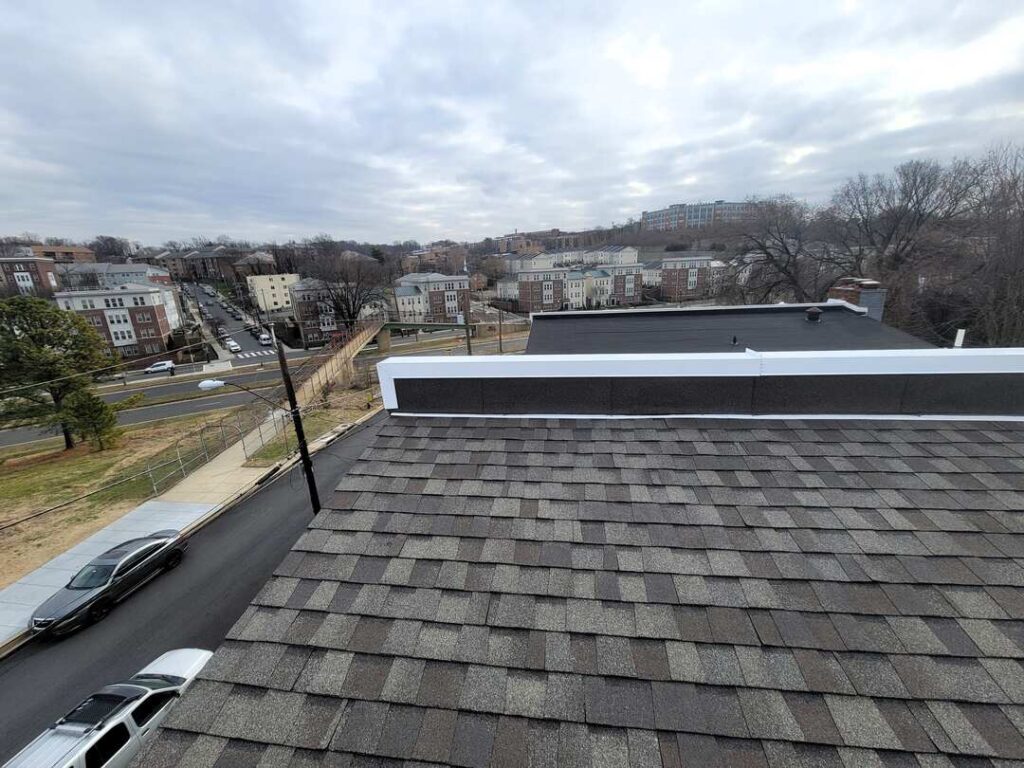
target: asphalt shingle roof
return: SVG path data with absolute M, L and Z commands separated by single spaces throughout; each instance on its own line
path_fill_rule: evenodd
M 793 766 L 1010 766 L 1024 757 L 1024 423 L 910 421 L 438 419 L 392 417 L 235 626 L 143 760 L 146 766 L 310 765 Z

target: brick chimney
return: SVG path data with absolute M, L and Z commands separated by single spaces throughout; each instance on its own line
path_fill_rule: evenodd
M 842 300 L 854 305 L 867 309 L 867 316 L 877 321 L 882 321 L 887 293 L 887 289 L 883 288 L 879 282 L 867 278 L 845 277 L 838 280 L 828 293 L 828 298 Z

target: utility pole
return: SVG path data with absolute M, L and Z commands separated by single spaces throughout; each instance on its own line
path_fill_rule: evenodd
M 470 292 L 467 289 L 466 296 L 466 304 L 464 320 L 466 339 L 467 355 L 472 357 L 471 332 L 470 318 L 471 312 Z
M 503 325 L 502 321 L 503 313 L 502 309 L 499 306 L 498 311 L 498 327 L 499 333 L 498 346 L 499 354 L 503 354 Z
M 275 337 L 274 341 L 281 371 L 290 407 L 304 473 L 307 483 L 312 510 L 314 515 L 318 513 L 321 507 L 310 457 L 307 445 L 300 413 L 288 367 L 283 347 Z

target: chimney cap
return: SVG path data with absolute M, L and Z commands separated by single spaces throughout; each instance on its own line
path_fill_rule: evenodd
M 810 322 L 820 322 L 821 316 L 823 313 L 819 307 L 813 306 L 808 308 L 805 312 L 806 319 Z

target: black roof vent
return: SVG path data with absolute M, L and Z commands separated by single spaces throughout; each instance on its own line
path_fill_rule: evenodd
M 811 307 L 806 310 L 805 314 L 807 321 L 816 323 L 820 322 L 822 311 L 819 307 Z

